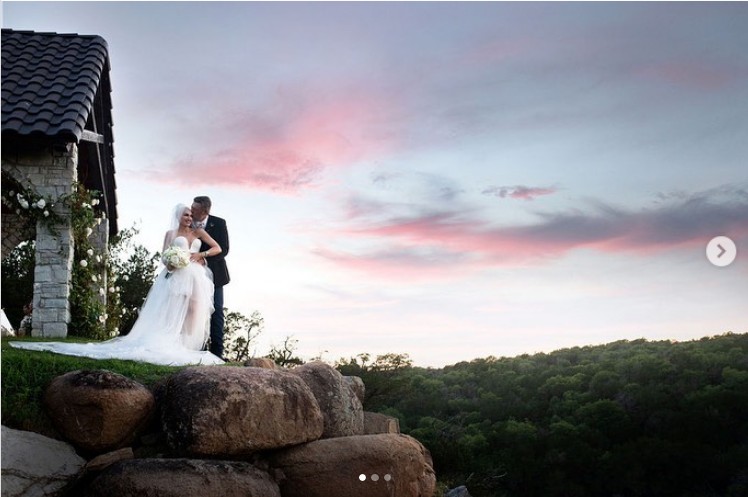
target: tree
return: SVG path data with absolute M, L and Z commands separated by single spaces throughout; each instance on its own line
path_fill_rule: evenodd
M 270 352 L 266 357 L 274 361 L 278 365 L 282 367 L 290 365 L 300 365 L 305 362 L 294 354 L 297 348 L 298 340 L 294 339 L 290 336 L 287 336 L 284 340 L 281 346 L 272 345 Z
M 224 357 L 231 362 L 243 362 L 250 358 L 249 348 L 251 343 L 260 335 L 264 328 L 264 320 L 259 311 L 254 311 L 249 318 L 238 312 L 230 312 L 226 307 L 223 310 L 225 316 L 224 335 Z
M 108 293 L 106 310 L 110 322 L 119 323 L 119 334 L 127 334 L 137 318 L 138 311 L 146 297 L 155 277 L 155 272 L 159 257 L 159 253 L 150 253 L 144 246 L 134 243 L 133 239 L 140 231 L 134 227 L 122 230 L 109 240 L 108 255 L 109 264 L 108 268 L 109 286 L 117 291 Z M 34 241 L 20 243 L 2 262 L 2 305 L 11 322 L 17 324 L 23 316 L 22 306 L 32 301 L 35 260 Z M 73 282 L 73 290 L 70 297 L 71 301 L 72 324 L 79 329 L 86 316 L 80 308 L 85 306 L 85 302 L 80 302 L 79 296 L 86 297 L 79 287 L 90 287 L 91 274 L 80 275 L 76 272 Z M 101 309 L 96 308 L 96 313 L 91 319 L 97 323 Z M 80 271 L 81 265 L 75 264 L 74 271 Z
M 35 254 L 34 241 L 22 243 L 13 249 L 2 261 L 2 307 L 6 312 L 8 318 L 12 325 L 17 328 L 24 315 L 22 306 L 32 302 L 35 260 Z
M 412 361 L 408 355 L 403 353 L 389 353 L 377 356 L 375 360 L 371 362 L 371 355 L 367 353 L 362 353 L 348 359 L 341 358 L 337 361 L 335 366 L 343 375 L 360 377 L 366 386 L 365 392 L 364 407 L 370 410 L 375 410 L 391 405 L 407 386 L 409 379 L 400 373 L 412 368 Z
M 119 288 L 120 318 L 119 333 L 124 336 L 129 332 L 137 319 L 139 311 L 153 283 L 160 255 L 158 252 L 152 253 L 143 245 L 135 244 L 133 239 L 140 231 L 135 227 L 121 230 L 121 231 L 110 240 L 110 273 Z

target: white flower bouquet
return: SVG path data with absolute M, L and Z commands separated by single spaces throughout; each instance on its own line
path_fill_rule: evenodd
M 190 254 L 185 250 L 175 246 L 171 246 L 164 251 L 162 258 L 163 263 L 167 266 L 168 274 L 165 276 L 168 278 L 174 270 L 186 267 L 190 262 Z

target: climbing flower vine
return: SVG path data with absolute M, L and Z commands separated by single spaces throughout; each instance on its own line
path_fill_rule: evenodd
M 69 209 L 71 218 L 74 253 L 71 282 L 70 303 L 71 321 L 68 334 L 95 339 L 106 339 L 118 334 L 120 321 L 123 314 L 117 275 L 110 261 L 111 244 L 102 252 L 93 241 L 100 231 L 96 228 L 105 220 L 105 213 L 97 207 L 100 203 L 100 192 L 89 190 L 79 183 L 73 184 L 71 193 L 55 198 L 40 195 L 30 186 L 25 186 L 2 170 L 2 204 L 8 209 L 21 217 L 23 230 L 32 233 L 39 222 L 46 226 L 53 236 L 59 236 L 59 227 L 65 219 L 59 214 L 57 207 L 63 205 Z

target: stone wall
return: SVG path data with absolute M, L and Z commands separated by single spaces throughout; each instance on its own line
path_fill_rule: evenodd
M 36 236 L 34 229 L 28 229 L 23 217 L 13 212 L 3 212 L 1 221 L 2 223 L 2 260 L 11 253 L 11 251 L 23 242 L 31 239 Z
M 70 319 L 69 297 L 71 288 L 71 272 L 74 252 L 71 222 L 68 209 L 61 203 L 56 203 L 55 212 L 65 220 L 52 231 L 43 223 L 39 222 L 36 228 L 36 264 L 34 276 L 34 309 L 32 317 L 32 336 L 47 337 L 65 337 Z M 2 169 L 23 185 L 34 189 L 38 194 L 56 199 L 71 193 L 73 185 L 77 178 L 78 147 L 74 143 L 46 148 L 41 148 L 31 151 L 2 153 Z

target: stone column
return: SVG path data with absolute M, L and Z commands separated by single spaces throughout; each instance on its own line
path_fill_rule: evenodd
M 67 326 L 70 321 L 70 309 L 69 300 L 71 285 L 73 254 L 73 245 L 70 226 L 57 227 L 57 234 L 53 233 L 40 222 L 37 226 L 36 255 L 34 278 L 34 308 L 32 318 L 32 336 L 51 337 L 67 337 Z
M 37 224 L 36 253 L 34 280 L 34 308 L 32 318 L 32 337 L 66 337 L 70 320 L 70 309 L 69 298 L 71 290 L 74 243 L 69 209 L 58 202 L 55 207 L 56 212 L 64 220 L 52 230 L 41 221 Z M 73 183 L 77 180 L 77 168 L 78 150 L 76 144 L 69 144 L 45 157 L 42 163 L 35 165 L 30 161 L 23 167 L 36 191 L 41 195 L 57 199 L 72 192 Z

